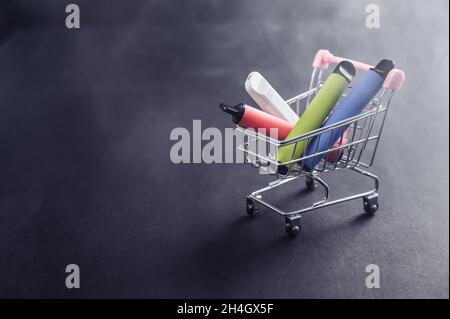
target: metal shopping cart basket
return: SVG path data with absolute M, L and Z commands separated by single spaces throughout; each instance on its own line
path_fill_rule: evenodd
M 405 78 L 404 72 L 395 68 L 389 74 L 377 95 L 360 114 L 329 126 L 323 127 L 288 140 L 280 141 L 253 130 L 245 129 L 238 126 L 237 130 L 243 134 L 243 141 L 239 148 L 244 154 L 244 161 L 268 174 L 273 175 L 277 178 L 267 186 L 251 193 L 246 200 L 246 211 L 251 216 L 255 216 L 258 212 L 260 204 L 284 217 L 286 225 L 286 233 L 294 238 L 301 230 L 300 218 L 303 214 L 321 208 L 360 198 L 363 198 L 363 207 L 366 213 L 372 216 L 378 209 L 378 194 L 379 180 L 377 176 L 365 170 L 372 166 L 391 100 L 396 90 L 400 89 Z M 263 194 L 274 189 L 292 182 L 303 177 L 306 181 L 306 188 L 313 189 L 320 184 L 325 190 L 325 198 L 305 208 L 292 211 L 284 211 L 263 198 Z M 315 56 L 309 90 L 286 101 L 299 115 L 302 108 L 308 107 L 309 103 L 323 83 L 323 76 L 330 64 L 336 64 L 344 60 L 352 62 L 355 68 L 366 71 L 373 66 L 359 62 L 335 56 L 326 50 L 319 50 Z M 321 178 L 322 174 L 345 169 L 351 170 L 374 181 L 374 189 L 340 198 L 331 199 L 329 185 Z M 330 131 L 333 137 L 333 131 L 344 127 L 348 127 L 337 143 L 329 146 L 327 150 L 307 155 L 303 154 L 301 158 L 294 158 L 296 144 L 306 141 L 307 145 L 314 137 Z M 288 145 L 293 145 L 291 159 L 282 163 L 277 162 L 278 148 Z M 324 155 L 312 171 L 308 171 L 303 167 L 304 159 Z M 287 173 L 279 174 L 277 169 L 279 165 L 288 165 L 289 169 Z M 349 85 L 348 91 L 352 89 Z

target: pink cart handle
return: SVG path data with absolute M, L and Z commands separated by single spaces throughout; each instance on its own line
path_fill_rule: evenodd
M 361 70 L 366 71 L 373 67 L 371 65 L 363 63 L 349 59 L 346 59 L 341 57 L 335 56 L 327 50 L 319 50 L 316 55 L 313 63 L 313 67 L 316 68 L 327 69 L 330 64 L 337 64 L 344 60 L 351 62 L 356 68 Z M 405 79 L 405 75 L 404 72 L 398 69 L 392 69 L 384 81 L 383 87 L 394 90 L 399 90 L 402 86 Z

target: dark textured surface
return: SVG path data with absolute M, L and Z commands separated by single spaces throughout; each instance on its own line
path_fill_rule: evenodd
M 366 3 L 359 1 L 280 1 L 276 7 L 272 1 L 114 1 L 77 1 L 81 9 L 81 30 L 64 29 L 64 5 L 59 1 L 13 1 L 0 4 L 0 272 L 0 297 L 238 297 L 313 298 L 449 297 L 448 105 L 448 1 L 381 1 L 381 30 L 367 30 L 364 25 Z M 268 180 L 244 165 L 173 165 L 169 158 L 171 129 L 180 126 L 190 128 L 194 119 L 202 119 L 202 125 L 223 128 L 232 124 L 217 108 L 218 102 L 249 102 L 242 84 L 249 71 L 260 70 L 285 98 L 306 89 L 314 53 L 320 48 L 374 64 L 382 57 L 394 58 L 407 75 L 407 81 L 391 108 L 373 171 L 382 178 L 380 215 L 372 219 L 362 218 L 362 202 L 356 201 L 326 209 L 303 218 L 303 231 L 295 241 L 285 237 L 282 219 L 264 210 L 255 220 L 245 217 L 244 196 Z M 81 265 L 81 289 L 66 290 L 64 269 L 69 262 Z M 381 289 L 365 289 L 365 267 L 372 262 L 381 267 Z M 362 188 L 366 184 L 349 174 L 329 178 L 343 192 Z M 303 195 L 301 184 L 285 200 Z

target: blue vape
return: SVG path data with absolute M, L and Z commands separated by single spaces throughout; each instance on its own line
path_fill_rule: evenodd
M 383 59 L 375 67 L 368 70 L 357 83 L 337 107 L 333 111 L 321 127 L 325 127 L 360 114 L 363 110 L 375 96 L 382 86 L 385 79 L 389 72 L 394 68 L 394 64 L 391 60 Z M 313 138 L 306 149 L 305 156 L 310 155 L 330 149 L 334 144 L 342 135 L 348 127 L 347 125 L 335 129 L 332 134 L 332 130 L 327 131 Z M 316 166 L 327 153 L 325 153 L 304 160 L 304 170 L 311 171 Z

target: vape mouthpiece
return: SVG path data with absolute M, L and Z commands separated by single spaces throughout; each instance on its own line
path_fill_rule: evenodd
M 219 106 L 221 110 L 227 113 L 232 115 L 232 119 L 235 124 L 238 124 L 241 120 L 244 114 L 244 110 L 245 111 L 243 103 L 238 104 L 234 106 L 231 106 L 221 102 Z
M 347 61 L 341 61 L 336 67 L 332 73 L 340 74 L 341 75 L 350 83 L 355 75 L 357 73 L 356 72 L 355 68 L 351 62 Z
M 384 59 L 383 59 L 373 68 L 370 69 L 379 74 L 384 80 L 393 68 L 394 70 L 395 64 L 392 60 Z

